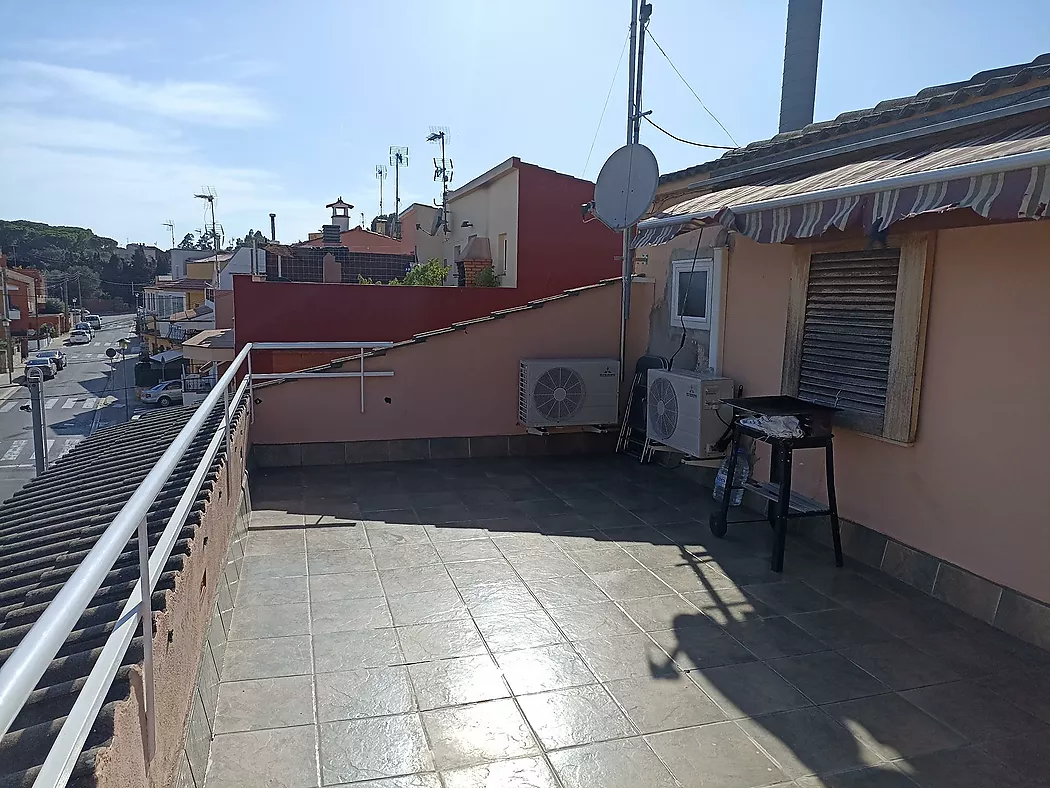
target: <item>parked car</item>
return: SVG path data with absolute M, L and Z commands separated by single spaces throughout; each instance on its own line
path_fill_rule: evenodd
M 102 326 L 100 316 L 91 314 L 86 314 L 88 315 L 84 315 L 82 319 L 86 322 L 95 330 L 101 330 Z
M 33 358 L 28 360 L 25 366 L 24 372 L 27 382 L 30 378 L 30 369 L 37 369 L 42 370 L 44 379 L 47 380 L 54 378 L 56 374 L 56 368 L 54 363 L 51 359 L 45 358 Z
M 60 349 L 49 349 L 35 353 L 34 358 L 47 358 L 52 360 L 56 366 L 56 370 L 60 371 L 65 368 L 68 360 L 65 354 Z
M 81 321 L 76 324 L 74 328 L 76 330 L 85 331 L 90 337 L 94 337 L 94 330 L 91 325 L 87 322 Z
M 181 404 L 183 400 L 182 384 L 181 380 L 174 380 L 170 381 L 164 381 L 150 388 L 145 390 L 140 394 L 140 398 L 143 402 L 150 403 L 154 403 L 162 407 L 165 407 L 176 403 Z
M 89 333 L 83 330 L 75 329 L 70 334 L 67 342 L 71 345 L 87 344 L 91 341 L 91 337 Z

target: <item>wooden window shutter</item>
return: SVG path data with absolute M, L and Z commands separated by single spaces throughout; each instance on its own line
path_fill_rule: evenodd
M 789 308 L 782 391 L 803 399 L 842 408 L 837 421 L 843 426 L 892 441 L 907 443 L 915 438 L 932 258 L 932 238 L 926 233 L 891 238 L 886 249 L 803 246 L 797 247 Z

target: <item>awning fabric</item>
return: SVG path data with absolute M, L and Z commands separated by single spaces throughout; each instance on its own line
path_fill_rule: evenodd
M 819 173 L 711 192 L 676 204 L 663 214 L 640 223 L 633 247 L 665 243 L 677 235 L 707 224 L 718 223 L 763 243 L 778 243 L 788 239 L 816 237 L 830 229 L 860 226 L 867 232 L 880 231 L 900 220 L 925 213 L 967 208 L 989 219 L 1050 218 L 1050 166 L 1030 167 L 880 191 L 877 184 L 886 179 L 1050 149 L 1050 123 L 1045 123 L 920 149 L 909 149 Z M 873 192 L 835 199 L 806 201 L 803 196 L 838 187 L 860 185 L 871 181 Z M 797 205 L 749 211 L 733 210 L 755 203 L 798 196 Z

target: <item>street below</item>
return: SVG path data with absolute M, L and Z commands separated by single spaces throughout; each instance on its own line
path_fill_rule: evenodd
M 103 316 L 101 330 L 97 331 L 89 344 L 70 346 L 61 338 L 54 340 L 47 349 L 59 348 L 66 354 L 66 366 L 52 379 L 43 383 L 43 394 L 48 462 L 53 464 L 95 430 L 123 422 L 127 417 L 126 401 L 130 403 L 132 413 L 150 409 L 136 401 L 134 386 L 134 366 L 137 360 L 137 340 L 134 335 L 135 315 Z M 7 385 L 7 375 L 0 376 L 0 500 L 5 501 L 35 476 L 35 455 L 31 412 L 21 408 L 30 404 L 30 390 L 23 384 L 22 365 L 15 361 L 14 385 Z M 124 338 L 131 340 L 126 357 L 126 379 L 119 352 L 119 341 Z M 105 355 L 108 348 L 118 350 L 118 356 L 112 361 Z M 125 391 L 125 378 L 129 389 Z

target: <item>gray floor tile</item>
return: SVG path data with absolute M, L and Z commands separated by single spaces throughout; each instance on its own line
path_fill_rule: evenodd
M 565 788 L 640 788 L 674 788 L 678 785 L 647 744 L 641 738 L 630 738 L 597 743 L 550 753 L 550 759 Z
M 774 610 L 786 615 L 797 614 L 838 608 L 839 604 L 800 581 L 792 580 L 776 583 L 749 585 L 744 589 Z
M 746 589 L 730 588 L 706 592 L 686 593 L 685 598 L 718 624 L 723 625 L 733 622 L 747 622 L 780 615 Z
M 579 640 L 597 637 L 605 637 L 640 633 L 640 628 L 612 600 L 571 607 L 559 607 L 547 608 L 549 614 L 570 640 Z M 629 605 L 624 606 L 630 610 Z
M 444 566 L 436 564 L 427 566 L 399 569 L 384 570 L 379 573 L 384 592 L 390 597 L 411 593 L 430 591 L 455 591 L 455 586 Z
M 241 578 L 247 580 L 301 576 L 307 574 L 306 555 L 305 550 L 291 554 L 273 554 L 246 556 L 243 563 Z
M 237 609 L 244 607 L 307 603 L 309 599 L 308 588 L 308 579 L 305 575 L 288 578 L 255 578 L 237 583 L 238 591 L 235 602 Z
M 822 652 L 808 655 L 772 660 L 767 663 L 770 667 L 817 704 L 830 703 L 889 692 L 889 688 L 836 652 Z
M 898 691 L 953 681 L 960 678 L 959 674 L 943 663 L 919 651 L 903 641 L 889 641 L 840 650 L 841 654 L 877 678 L 891 688 Z
M 598 546 L 609 545 L 609 538 L 604 533 L 596 529 L 565 534 L 551 534 L 547 537 L 555 547 L 567 553 L 571 554 L 579 550 L 591 550 Z
M 786 776 L 732 721 L 645 736 L 647 742 L 684 788 L 750 788 L 770 785 L 787 780 Z
M 331 672 L 372 667 L 381 667 L 400 664 L 403 660 L 394 629 L 373 629 L 336 633 L 318 634 L 313 637 L 315 666 L 317 673 Z
M 931 611 L 927 606 L 914 600 L 897 599 L 890 601 L 854 606 L 854 610 L 886 631 L 901 638 L 912 638 L 938 633 L 955 631 L 959 630 L 952 621 Z
M 372 550 L 367 549 L 346 549 L 348 550 L 310 551 L 308 558 L 309 573 L 314 576 L 319 575 L 355 572 L 369 572 L 375 569 Z
M 634 569 L 639 567 L 639 563 L 633 556 L 618 545 L 612 544 L 598 545 L 591 549 L 574 551 L 571 555 L 571 560 L 579 566 L 584 572 L 593 573 L 623 569 Z
M 637 731 L 603 687 L 597 684 L 593 684 L 537 694 L 518 697 L 522 711 L 543 745 L 547 750 L 636 735 Z
M 236 607 L 228 640 L 237 640 L 309 634 L 310 630 L 309 609 L 308 604 L 276 604 L 267 606 Z
M 639 568 L 626 570 L 615 570 L 592 574 L 591 578 L 598 587 L 614 600 L 633 600 L 664 596 L 670 593 L 671 589 L 647 569 Z
M 478 655 L 486 653 L 485 645 L 473 622 L 469 620 L 454 621 L 398 627 L 396 630 L 406 662 L 427 662 L 438 659 Z
M 470 526 L 459 523 L 436 524 L 426 529 L 432 542 L 436 545 L 440 543 L 489 538 L 490 532 L 485 527 Z M 478 521 L 472 518 L 469 522 L 473 523 Z
M 525 581 L 563 577 L 579 577 L 583 575 L 583 570 L 571 559 L 565 553 L 527 553 L 511 555 L 508 559 L 515 570 Z
M 297 675 L 308 675 L 313 672 L 311 661 L 310 639 L 308 635 L 235 641 L 229 643 L 225 653 L 225 662 L 222 675 L 224 681 L 267 678 Z
M 314 575 L 309 578 L 310 600 L 315 603 L 379 597 L 384 596 L 378 572 L 371 570 L 331 574 Z
M 536 754 L 538 749 L 526 723 L 511 700 L 495 700 L 471 705 L 459 706 L 425 712 L 422 716 L 437 768 L 447 770 Z
M 442 772 L 441 776 L 446 788 L 560 788 L 549 768 L 543 760 L 538 758 L 521 758 Z
M 1029 667 L 1023 660 L 998 645 L 986 641 L 970 632 L 954 631 L 921 636 L 909 639 L 909 643 L 925 653 L 942 661 L 957 672 L 966 677 L 980 677 L 1007 671 L 1014 672 L 1022 672 Z
M 277 503 L 267 504 L 265 508 L 255 508 L 251 514 L 251 529 L 259 529 L 273 527 L 286 527 L 291 526 L 297 528 L 304 528 L 305 520 L 303 513 L 291 512 L 287 511 L 288 508 L 299 509 L 303 506 L 301 502 L 288 501 L 279 509 Z
M 851 729 L 858 738 L 887 760 L 960 747 L 967 743 L 963 738 L 897 694 L 887 694 L 823 706 L 824 711 Z
M 496 547 L 492 540 L 487 538 L 458 541 L 447 541 L 436 544 L 436 550 L 442 562 L 451 563 L 468 561 L 491 560 L 502 559 L 502 554 Z
M 856 573 L 841 569 L 821 577 L 806 578 L 804 582 L 840 604 L 852 608 L 859 606 L 899 600 L 899 596 Z
M 365 669 L 319 674 L 316 681 L 318 720 L 324 722 L 408 713 L 416 710 L 413 688 L 406 667 L 380 667 Z
M 659 568 L 654 570 L 654 574 L 675 591 L 682 594 L 701 592 L 709 592 L 713 590 L 738 588 L 738 584 L 712 567 L 706 567 L 701 563 L 698 567 L 688 566 L 680 566 Z
M 652 637 L 682 670 L 706 669 L 720 666 L 755 661 L 755 656 L 735 639 L 722 631 L 706 617 L 698 614 L 698 618 L 679 628 L 651 633 Z
M 590 602 L 596 602 L 605 601 L 608 597 L 595 583 L 585 576 L 581 577 L 539 579 L 529 581 L 528 586 L 542 604 L 548 607 L 564 607 L 584 604 Z
M 316 602 L 311 604 L 314 635 L 379 628 L 393 626 L 385 598 L 381 598 L 351 599 L 334 602 Z
M 998 739 L 983 744 L 982 749 L 1002 763 L 1019 772 L 1034 785 L 1047 783 L 1047 765 L 1050 761 L 1050 733 L 1042 731 L 1021 736 Z
M 877 766 L 822 776 L 811 776 L 798 779 L 794 784 L 798 788 L 915 788 L 916 784 L 909 778 L 910 770 L 906 762 L 903 769 L 895 764 L 885 762 Z
M 518 695 L 561 689 L 593 683 L 596 678 L 572 647 L 566 644 L 494 654 L 496 659 L 513 692 Z
M 332 785 L 433 771 L 433 762 L 418 714 L 392 716 L 324 723 L 320 727 L 320 745 L 322 777 L 324 785 Z
M 215 726 L 216 734 L 306 725 L 314 723 L 313 711 L 312 679 L 308 676 L 285 677 L 223 682 L 220 687 Z
M 411 676 L 420 710 L 425 710 L 472 703 L 508 697 L 509 693 L 499 669 L 488 654 L 410 664 L 408 669 Z
M 256 788 L 261 785 L 273 786 L 273 788 L 314 788 L 318 785 L 315 726 L 308 726 L 226 734 L 214 737 L 206 780 L 207 788 Z
M 510 563 L 503 558 L 496 560 L 488 560 L 473 562 L 462 562 L 448 565 L 447 571 L 451 576 L 456 586 L 461 590 L 477 585 L 487 585 L 497 583 L 513 582 L 520 583 L 519 579 Z
M 1050 725 L 1050 669 L 1035 669 L 1021 672 L 1006 672 L 986 677 L 980 680 L 980 684 Z
M 628 717 L 640 733 L 653 733 L 725 720 L 726 716 L 710 698 L 706 695 L 684 674 L 665 677 L 638 677 L 607 682 L 605 687 L 625 711 Z
M 389 602 L 392 618 L 395 626 L 402 626 L 470 618 L 470 613 L 456 590 L 445 590 L 439 591 L 426 591 L 390 597 Z
M 891 640 L 896 638 L 868 620 L 849 610 L 840 609 L 792 615 L 789 619 L 812 635 L 832 648 L 844 648 Z
M 752 662 L 689 672 L 689 677 L 731 718 L 737 718 L 775 713 L 812 705 L 808 699 L 765 664 L 760 662 Z
M 528 612 L 542 612 L 542 607 L 527 587 L 518 580 L 509 580 L 505 581 L 474 584 L 460 587 L 460 592 L 471 613 L 476 617 L 480 617 Z M 449 567 L 465 566 L 470 564 L 454 564 Z
M 442 788 L 440 779 L 435 771 L 429 773 L 412 775 L 353 783 L 353 788 Z
M 498 652 L 552 645 L 565 640 L 549 616 L 540 610 L 521 613 L 511 613 L 495 616 L 476 616 L 474 620 L 490 649 L 494 652 Z
M 926 755 L 915 756 L 901 763 L 902 768 L 906 769 L 916 784 L 924 788 L 1033 788 L 1034 784 L 1010 767 L 1001 763 L 977 747 L 965 747 L 961 749 L 943 751 Z
M 903 697 L 975 743 L 1002 737 L 1021 735 L 1038 731 L 1050 731 L 1047 725 L 996 694 L 968 680 L 921 688 L 902 693 Z
M 410 544 L 408 545 L 387 547 L 381 546 L 373 548 L 373 553 L 377 567 L 382 570 L 426 566 L 440 563 L 440 559 L 432 544 Z
M 857 740 L 848 729 L 816 707 L 809 707 L 756 718 L 748 718 L 738 722 L 741 728 L 763 747 L 786 774 L 793 778 L 872 766 L 883 760 L 877 753 Z
M 304 531 L 297 529 L 289 530 L 255 531 L 249 534 L 245 555 L 251 556 L 276 554 L 281 555 L 295 555 L 305 550 Z
M 731 622 L 726 625 L 727 632 L 739 641 L 759 658 L 766 659 L 793 656 L 827 650 L 827 646 L 785 617 L 772 617 L 742 622 Z
M 536 531 L 519 531 L 512 529 L 509 524 L 513 521 L 506 521 L 508 525 L 505 530 L 491 529 L 491 537 L 494 543 L 504 556 L 525 555 L 540 553 L 547 554 L 561 554 L 547 536 Z
M 575 647 L 596 677 L 603 681 L 640 676 L 652 675 L 654 671 L 668 672 L 676 670 L 661 649 L 650 639 L 643 634 L 612 637 L 587 639 L 576 642 Z

